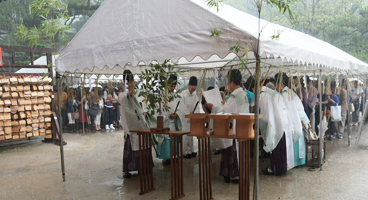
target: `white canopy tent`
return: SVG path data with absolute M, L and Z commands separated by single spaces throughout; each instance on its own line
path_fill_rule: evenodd
M 229 49 L 238 42 L 245 47 L 240 56 L 248 50 L 247 58 L 251 61 L 255 61 L 254 53 L 258 47 L 256 46 L 259 34 L 258 25 L 258 18 L 252 16 L 229 6 L 222 4 L 218 13 L 215 8 L 210 9 L 202 0 L 138 0 L 132 1 L 106 0 L 61 53 L 56 62 L 56 70 L 59 74 L 72 73 L 76 75 L 85 73 L 92 74 L 119 75 L 126 69 L 130 69 L 134 74 L 138 74 L 153 61 L 161 63 L 168 59 L 178 63 L 178 67 L 190 69 L 219 67 L 228 63 L 233 64 L 234 54 L 229 54 Z M 260 20 L 261 30 L 259 52 L 262 57 L 262 61 L 277 66 L 289 67 L 295 69 L 306 69 L 325 68 L 337 71 L 354 71 L 362 73 L 368 73 L 368 65 L 332 45 L 306 34 L 265 21 Z M 221 33 L 219 37 L 210 37 L 210 31 Z M 276 40 L 271 38 L 280 31 L 280 37 Z M 183 75 L 188 77 L 197 71 L 191 71 Z M 215 75 L 211 70 L 207 73 L 207 77 Z M 247 67 L 255 68 L 254 62 Z M 258 159 L 258 153 L 254 156 Z
M 106 0 L 85 25 L 62 52 L 56 62 L 56 71 L 61 74 L 68 72 L 86 72 L 98 74 L 122 74 L 122 68 L 129 68 L 136 74 L 141 72 L 145 65 L 153 61 L 157 61 L 161 63 L 166 59 L 170 58 L 174 61 L 179 61 L 179 66 L 184 68 L 209 67 L 222 66 L 236 55 L 229 55 L 229 50 L 237 41 L 245 46 L 244 52 L 249 48 L 248 59 L 254 59 L 253 51 L 258 37 L 258 18 L 252 16 L 227 5 L 223 4 L 218 12 L 214 8 L 210 9 L 200 0 L 161 0 L 151 1 L 147 0 L 131 1 Z M 264 62 L 272 63 L 276 65 L 286 65 L 294 67 L 309 65 L 308 68 L 321 66 L 341 70 L 356 70 L 362 72 L 368 72 L 368 65 L 337 48 L 327 43 L 303 33 L 261 20 L 260 52 Z M 222 33 L 219 38 L 209 37 L 211 29 Z M 278 32 L 281 32 L 279 39 L 275 40 L 270 38 Z M 197 64 L 188 64 L 189 60 Z M 214 55 L 210 61 L 205 61 Z

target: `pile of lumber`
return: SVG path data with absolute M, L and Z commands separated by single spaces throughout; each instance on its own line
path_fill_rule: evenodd
M 52 79 L 48 77 L 30 77 L 24 76 L 12 77 L 0 76 L 0 140 L 15 139 L 38 136 L 45 136 L 45 138 L 52 138 L 51 131 L 51 114 L 52 116 L 51 105 L 52 87 L 51 85 Z

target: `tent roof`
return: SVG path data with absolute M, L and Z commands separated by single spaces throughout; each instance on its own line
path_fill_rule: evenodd
M 102 74 L 121 74 L 124 68 L 130 68 L 135 73 L 139 73 L 150 61 L 157 61 L 161 63 L 168 58 L 179 62 L 179 67 L 210 67 L 221 66 L 228 61 L 230 47 L 239 42 L 245 47 L 244 52 L 249 48 L 248 59 L 255 59 L 252 52 L 257 48 L 258 26 L 258 18 L 245 13 L 225 4 L 221 5 L 219 12 L 214 8 L 209 9 L 205 3 L 200 0 L 148 0 L 130 1 L 106 0 L 62 52 L 56 62 L 56 71 L 62 74 L 66 72 L 90 72 Z M 301 66 L 333 68 L 337 70 L 358 70 L 362 72 L 368 72 L 368 65 L 332 45 L 306 34 L 265 21 L 261 19 L 261 29 L 260 52 L 265 62 L 272 63 L 276 65 L 288 65 L 294 68 Z M 205 61 L 212 56 L 211 61 L 204 64 L 187 64 L 194 59 Z M 209 37 L 211 30 L 221 31 L 221 36 L 217 38 Z M 270 38 L 280 31 L 280 37 L 276 40 Z M 227 56 L 227 59 L 221 60 Z

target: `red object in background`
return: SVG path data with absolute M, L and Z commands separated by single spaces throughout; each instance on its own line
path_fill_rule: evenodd
M 2 54 L 1 49 L 0 47 L 0 66 L 3 66 Z

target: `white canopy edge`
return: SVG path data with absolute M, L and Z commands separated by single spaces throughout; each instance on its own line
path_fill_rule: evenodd
M 160 63 L 169 58 L 179 63 L 178 67 L 187 68 L 207 68 L 226 63 L 230 48 L 238 41 L 245 48 L 243 54 L 249 48 L 248 58 L 254 59 L 253 54 L 258 35 L 258 18 L 238 10 L 223 3 L 218 13 L 215 8 L 209 9 L 205 3 L 200 0 L 146 0 L 130 1 L 106 0 L 62 52 L 56 61 L 56 71 L 62 74 L 66 72 L 102 74 L 121 74 L 124 69 L 129 69 L 137 75 L 145 68 L 140 63 L 150 63 L 155 60 Z M 363 73 L 368 73 L 368 65 L 332 45 L 306 34 L 274 24 L 261 19 L 260 52 L 263 58 L 273 58 L 266 60 L 274 62 L 278 66 L 294 64 L 296 66 L 310 66 L 342 71 L 353 70 Z M 222 33 L 218 38 L 209 37 L 211 29 Z M 183 60 L 195 62 L 197 66 L 188 64 L 180 65 Z M 280 36 L 276 41 L 270 38 L 280 31 Z M 205 61 L 203 64 L 198 64 L 197 59 Z M 218 59 L 206 61 L 216 55 Z M 191 76 L 191 71 L 184 76 Z

